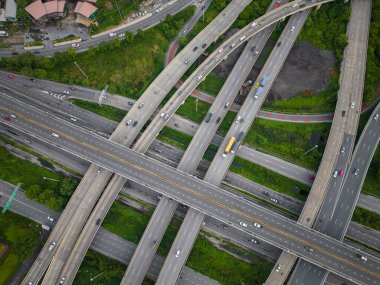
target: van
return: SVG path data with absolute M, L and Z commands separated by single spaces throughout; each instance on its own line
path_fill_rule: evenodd
M 236 123 L 237 123 L 241 120 L 241 116 L 238 116 L 235 122 Z

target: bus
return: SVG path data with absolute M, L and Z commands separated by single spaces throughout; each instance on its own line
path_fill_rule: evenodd
M 223 158 L 224 156 L 225 158 L 230 151 L 232 146 L 236 139 L 234 136 L 232 136 L 228 144 L 227 145 L 223 154 Z

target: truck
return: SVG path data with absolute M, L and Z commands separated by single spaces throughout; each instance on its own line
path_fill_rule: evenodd
M 241 131 L 237 137 L 237 142 L 240 142 L 242 140 L 245 133 L 242 131 Z
M 222 156 L 225 157 L 226 157 L 229 152 L 230 152 L 231 148 L 234 143 L 236 139 L 234 136 L 232 136 L 229 141 L 226 147 Z
M 281 4 L 281 0 L 277 0 L 274 6 L 274 9 L 277 9 Z
M 44 224 L 41 225 L 42 229 L 49 231 L 50 229 L 50 227 Z
M 261 82 L 260 85 L 256 91 L 254 95 L 254 99 L 257 99 L 260 93 L 262 92 L 263 88 L 268 80 L 269 78 L 268 76 L 264 75 L 264 77 L 263 77 Z
M 242 86 L 245 87 L 246 87 L 252 84 L 254 82 L 251 80 L 246 81 Z
M 8 35 L 9 34 L 5 31 L 0 31 L 0 37 L 7 37 Z
M 205 122 L 208 123 L 212 117 L 213 115 L 213 113 L 209 112 L 206 117 Z

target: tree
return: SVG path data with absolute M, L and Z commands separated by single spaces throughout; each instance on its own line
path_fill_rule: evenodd
M 59 191 L 62 196 L 65 196 L 70 197 L 73 193 L 75 189 L 78 184 L 77 180 L 73 178 L 64 178 L 62 181 L 61 186 Z
M 36 199 L 40 195 L 42 191 L 40 185 L 31 185 L 30 187 L 26 189 L 25 194 L 28 199 Z
M 20 237 L 18 237 L 13 247 L 12 248 L 17 255 L 23 259 L 30 255 L 33 251 L 35 247 L 36 243 L 36 241 L 35 237 L 31 234 L 27 234 Z

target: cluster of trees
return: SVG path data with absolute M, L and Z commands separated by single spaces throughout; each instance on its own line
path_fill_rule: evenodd
M 233 26 L 233 27 L 238 28 L 243 28 L 254 20 L 261 16 L 265 13 L 269 6 L 271 2 L 271 0 L 264 0 L 262 1 L 252 1 L 243 11 L 239 16 L 235 22 Z
M 354 212 L 352 220 L 356 222 L 376 230 L 380 230 L 380 215 L 362 208 L 361 208 L 356 207 Z
M 46 188 L 38 184 L 31 185 L 26 189 L 25 194 L 28 198 L 34 200 L 39 203 L 44 204 L 51 209 L 55 211 L 60 211 L 65 205 L 75 190 L 78 184 L 77 180 L 73 178 L 64 178 L 56 189 Z
M 169 13 L 164 22 L 160 25 L 159 24 L 159 28 L 168 40 L 172 40 L 173 39 L 178 35 L 178 31 L 183 27 L 187 19 L 188 19 L 193 15 L 195 11 L 195 7 L 193 6 L 192 6 L 180 12 L 176 15 L 172 17 Z

